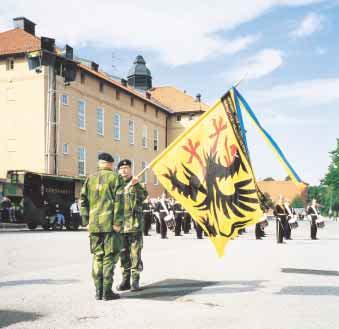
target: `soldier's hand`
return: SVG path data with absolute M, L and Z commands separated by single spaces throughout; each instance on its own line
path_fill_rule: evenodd
M 133 185 L 134 185 L 139 182 L 139 181 L 138 177 L 133 177 L 130 184 Z
M 113 225 L 113 228 L 114 232 L 119 233 L 121 230 L 121 226 L 119 225 Z

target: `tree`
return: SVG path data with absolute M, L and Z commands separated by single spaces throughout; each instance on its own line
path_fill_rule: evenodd
M 265 192 L 264 195 L 266 200 L 266 204 L 269 208 L 273 209 L 274 207 L 274 203 L 270 195 L 268 194 L 270 193 Z
M 291 181 L 291 177 L 290 176 L 286 176 L 284 180 L 287 181 Z
M 270 177 L 266 177 L 268 178 L 263 179 L 263 181 L 275 181 L 274 178 Z
M 305 207 L 305 203 L 303 199 L 299 196 L 298 196 L 294 198 L 291 203 L 291 207 L 294 208 L 303 208 Z
M 328 172 L 325 176 L 325 177 L 322 183 L 327 185 L 331 187 L 335 193 L 339 191 L 339 138 L 337 138 L 337 146 L 335 150 L 331 152 L 330 151 L 332 163 L 329 166 Z

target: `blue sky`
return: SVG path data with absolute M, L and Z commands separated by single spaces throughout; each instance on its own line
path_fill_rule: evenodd
M 37 23 L 37 34 L 56 38 L 58 45 L 63 46 L 66 42 L 73 46 L 77 55 L 99 62 L 101 69 L 124 78 L 136 55 L 142 54 L 152 72 L 154 86 L 173 85 L 194 95 L 201 92 L 204 101 L 212 105 L 232 84 L 245 76 L 238 89 L 247 100 L 263 125 L 275 139 L 296 171 L 304 181 L 315 184 L 324 176 L 330 161 L 328 152 L 334 149 L 339 135 L 339 28 L 337 23 L 339 19 L 339 1 L 313 0 L 263 0 L 213 1 L 173 0 L 167 4 L 153 0 L 139 1 L 135 0 L 59 1 L 54 4 L 35 0 L 25 1 L 3 0 L 0 12 L 0 29 L 5 30 L 12 27 L 11 18 L 18 16 L 25 16 Z M 246 120 L 250 150 L 255 172 L 259 179 L 272 176 L 278 179 L 286 176 L 279 163 L 251 124 Z

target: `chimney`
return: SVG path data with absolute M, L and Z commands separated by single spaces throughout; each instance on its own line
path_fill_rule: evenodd
M 151 93 L 147 91 L 146 92 L 146 97 L 147 99 L 151 99 Z
M 93 70 L 98 72 L 99 66 L 100 65 L 94 62 L 91 62 L 91 69 L 93 69 Z
M 33 35 L 35 35 L 35 26 L 36 24 L 24 17 L 17 17 L 13 19 L 14 27 L 18 29 L 21 29 Z
M 201 95 L 199 92 L 196 96 L 196 100 L 197 102 L 201 102 Z

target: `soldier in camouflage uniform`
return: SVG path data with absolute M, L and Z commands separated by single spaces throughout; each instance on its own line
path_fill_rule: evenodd
M 93 258 L 92 275 L 96 290 L 96 300 L 100 299 L 109 300 L 118 299 L 120 296 L 112 291 L 113 278 L 114 268 L 119 258 L 121 247 L 121 236 L 120 231 L 122 227 L 124 213 L 123 186 L 124 182 L 120 176 L 112 171 L 113 159 L 111 155 L 107 153 L 101 153 L 98 158 L 98 171 L 87 178 L 82 188 L 80 198 L 80 211 L 82 218 L 82 225 L 88 227 L 90 242 L 90 247 Z
M 132 178 L 131 171 L 131 160 L 121 160 L 118 165 L 118 171 L 124 180 L 125 184 L 124 200 L 125 204 L 124 211 L 124 223 L 122 233 L 122 249 L 120 254 L 120 258 L 123 278 L 121 284 L 116 288 L 120 291 L 128 290 L 135 291 L 140 290 L 139 283 L 140 277 L 140 273 L 143 269 L 143 265 L 141 257 L 141 252 L 143 245 L 143 233 L 144 225 L 143 220 L 142 205 L 148 194 L 146 190 L 141 185 L 136 178 Z M 131 284 L 131 278 L 132 280 L 132 287 Z

